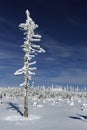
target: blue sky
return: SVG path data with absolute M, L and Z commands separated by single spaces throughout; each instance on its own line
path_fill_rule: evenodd
M 2 0 L 0 2 L 0 85 L 5 86 L 17 86 L 21 83 L 23 82 L 23 76 L 14 76 L 15 71 L 23 66 L 23 59 L 24 53 L 20 47 L 23 43 L 23 32 L 19 30 L 19 29 L 18 25 L 26 20 L 25 9 L 29 9 L 31 16 L 35 22 L 39 25 L 39 28 L 35 31 L 38 33 L 42 35 L 42 40 L 39 44 L 46 50 L 46 54 L 38 54 L 38 55 L 35 60 L 37 61 L 36 67 L 37 65 L 36 75 L 32 77 L 32 81 L 36 85 L 43 85 L 43 84 L 47 86 L 54 84 L 54 85 L 61 84 L 72 84 L 87 85 L 87 2 L 83 0 L 50 0 L 14 0 L 10 1 Z

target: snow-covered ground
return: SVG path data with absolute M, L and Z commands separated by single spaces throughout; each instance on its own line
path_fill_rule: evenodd
M 29 117 L 27 118 L 25 118 L 22 116 L 23 112 L 23 98 L 21 97 L 17 97 L 19 98 L 5 98 L 1 99 L 0 104 L 0 130 L 87 130 L 87 113 L 86 108 L 83 112 L 83 107 L 87 108 L 86 107 L 87 105 L 85 102 L 78 99 L 78 103 L 73 103 L 73 101 L 71 100 L 64 100 L 60 99 L 58 102 L 54 102 L 52 99 L 48 100 L 47 99 L 42 101 L 41 99 L 38 103 L 38 105 L 35 101 L 35 98 L 31 99 L 29 97 Z

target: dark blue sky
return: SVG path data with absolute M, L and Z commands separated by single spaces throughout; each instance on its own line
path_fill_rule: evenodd
M 18 25 L 26 20 L 25 9 L 29 9 L 31 16 L 35 22 L 39 25 L 39 28 L 35 31 L 38 33 L 42 35 L 42 40 L 39 44 L 46 50 L 46 54 L 38 54 L 38 55 L 35 60 L 38 61 L 36 65 L 38 69 L 36 71 L 36 75 L 32 77 L 32 82 L 34 82 L 36 86 L 37 85 L 43 85 L 59 84 L 63 83 L 64 84 L 68 84 L 66 83 L 72 84 L 87 85 L 87 2 L 83 0 L 0 0 L 0 85 L 9 86 L 17 86 L 21 83 L 23 82 L 23 76 L 14 76 L 13 74 L 15 71 L 23 66 L 23 58 L 24 54 L 22 50 L 23 49 L 19 47 L 23 44 L 23 32 L 19 30 L 19 29 Z

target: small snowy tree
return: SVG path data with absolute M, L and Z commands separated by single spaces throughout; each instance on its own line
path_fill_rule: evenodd
M 29 83 L 30 83 L 29 81 L 31 80 L 31 76 L 35 74 L 34 69 L 35 71 L 36 67 L 32 67 L 32 64 L 33 66 L 36 62 L 37 61 L 32 61 L 32 59 L 38 54 L 36 53 L 41 53 L 46 51 L 40 47 L 40 45 L 35 44 L 35 42 L 39 42 L 41 40 L 41 36 L 37 34 L 37 36 L 34 32 L 35 29 L 38 28 L 38 25 L 34 23 L 34 22 L 30 16 L 30 14 L 28 10 L 26 10 L 26 14 L 27 18 L 25 23 L 22 23 L 19 25 L 20 29 L 25 31 L 24 34 L 25 35 L 24 40 L 25 38 L 24 44 L 20 47 L 23 47 L 23 51 L 25 52 L 24 59 L 24 66 L 20 69 L 15 72 L 15 75 L 18 75 L 23 74 L 24 76 L 24 83 L 20 84 L 20 86 L 24 86 L 25 90 L 24 95 L 24 117 L 28 117 L 28 93 Z

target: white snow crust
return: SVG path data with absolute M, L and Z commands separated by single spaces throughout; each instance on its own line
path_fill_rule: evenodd
M 80 91 L 76 91 L 63 89 L 60 90 L 59 88 L 47 88 L 43 87 L 39 88 L 35 88 L 32 86 L 29 91 L 29 117 L 27 118 L 23 117 L 24 97 L 23 88 L 0 88 L 0 130 L 44 130 L 87 130 L 87 92 Z

